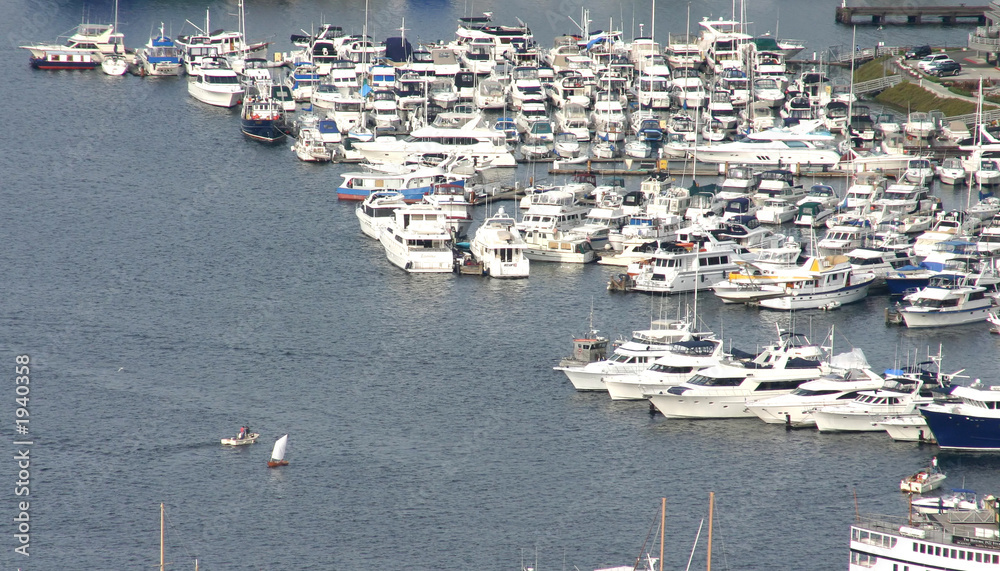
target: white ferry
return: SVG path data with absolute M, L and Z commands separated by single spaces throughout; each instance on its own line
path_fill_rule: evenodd
M 998 500 L 992 498 L 983 509 L 940 513 L 914 514 L 908 518 L 876 515 L 862 516 L 851 527 L 849 571 L 879 571 L 928 570 L 981 571 L 1000 568 L 1000 533 L 997 529 Z

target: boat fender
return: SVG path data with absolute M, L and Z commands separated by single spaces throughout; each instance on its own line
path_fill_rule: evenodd
M 405 265 L 405 269 L 408 270 L 410 270 L 412 267 L 412 262 L 407 262 Z

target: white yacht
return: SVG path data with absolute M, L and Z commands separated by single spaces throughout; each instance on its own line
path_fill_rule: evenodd
M 964 279 L 957 281 L 951 276 L 931 277 L 927 286 L 902 298 L 908 305 L 898 310 L 908 328 L 939 327 L 977 322 L 986 320 L 993 305 L 993 299 L 986 296 L 986 287 L 969 283 Z
M 749 134 L 745 137 L 736 141 L 697 146 L 696 151 L 698 160 L 709 163 L 736 163 L 771 166 L 782 165 L 802 165 L 820 167 L 832 167 L 840 162 L 841 156 L 834 143 L 834 136 L 826 131 L 815 131 L 819 124 L 815 121 L 804 121 L 790 128 L 774 128 Z
M 180 48 L 168 37 L 164 33 L 164 25 L 161 21 L 159 36 L 150 38 L 146 46 L 137 52 L 137 62 L 146 76 L 175 76 L 180 74 L 183 69 L 181 58 L 182 54 Z
M 787 275 L 787 280 L 782 283 L 769 284 L 761 287 L 765 291 L 779 291 L 783 294 L 758 300 L 760 307 L 783 310 L 827 308 L 856 302 L 865 298 L 875 277 L 869 274 L 855 275 L 846 255 L 845 256 L 813 257 L 796 270 L 778 271 Z
M 501 206 L 494 215 L 486 219 L 477 230 L 470 244 L 470 250 L 477 261 L 481 262 L 487 275 L 496 278 L 525 278 L 529 276 L 530 260 L 524 256 L 525 243 L 516 227 L 514 219 L 506 214 Z
M 385 140 L 381 138 L 377 141 L 355 143 L 355 147 L 359 150 L 363 157 L 373 163 L 401 164 L 411 158 L 429 155 L 455 155 L 469 158 L 475 161 L 477 168 L 498 167 L 516 167 L 516 161 L 513 155 L 507 148 L 503 133 L 481 126 L 481 118 L 475 117 L 460 125 L 443 125 L 438 122 L 439 116 L 434 124 L 416 129 L 404 140 Z M 341 124 L 339 117 L 336 123 Z
M 659 250 L 652 256 L 650 261 L 636 270 L 629 268 L 629 274 L 635 274 L 635 289 L 639 291 L 662 293 L 677 293 L 693 291 L 724 279 L 730 271 L 737 269 L 740 252 L 746 250 L 741 248 L 731 239 L 720 239 L 711 231 L 693 227 L 678 231 L 677 236 L 678 241 L 666 249 Z
M 612 400 L 643 400 L 647 398 L 646 393 L 654 392 L 680 384 L 701 370 L 717 364 L 726 356 L 722 340 L 710 339 L 693 339 L 671 343 L 668 347 L 670 352 L 658 358 L 647 368 L 633 375 L 621 375 L 605 377 L 603 381 Z
M 418 203 L 399 208 L 394 211 L 389 223 L 383 227 L 379 238 L 391 263 L 411 273 L 449 273 L 453 271 L 454 263 L 454 256 L 452 248 L 452 235 L 448 228 L 445 212 L 432 205 Z
M 933 396 L 930 389 L 936 385 L 916 375 L 902 376 L 903 370 L 893 370 L 901 375 L 887 378 L 882 388 L 868 391 L 863 391 L 851 402 L 820 407 L 811 413 L 820 432 L 875 432 L 884 430 L 878 423 L 890 418 L 914 414 L 920 406 L 933 402 Z
M 692 331 L 692 322 L 685 320 L 654 320 L 649 329 L 633 331 L 631 339 L 617 346 L 610 358 L 580 366 L 556 366 L 553 370 L 562 371 L 578 391 L 603 391 L 607 390 L 603 380 L 607 378 L 638 373 L 646 368 L 656 359 L 670 353 L 669 344 L 694 338 L 698 335 Z
M 188 91 L 191 96 L 200 101 L 211 105 L 226 108 L 233 107 L 241 102 L 245 94 L 244 86 L 240 83 L 238 76 L 221 58 L 217 58 L 213 64 L 204 63 L 199 69 L 193 71 L 188 86 Z
M 877 390 L 883 386 L 884 379 L 870 369 L 861 349 L 855 349 L 850 352 L 835 356 L 830 363 L 831 371 L 820 378 L 804 383 L 787 395 L 776 396 L 752 401 L 748 403 L 747 408 L 766 423 L 800 427 L 815 426 L 815 420 L 811 412 L 818 407 L 840 403 L 856 398 L 863 390 Z
M 755 416 L 747 407 L 748 402 L 767 396 L 775 396 L 789 393 L 807 381 L 819 378 L 823 373 L 821 367 L 822 349 L 800 335 L 783 333 L 778 343 L 748 362 L 727 360 L 697 372 L 688 380 L 676 386 L 646 394 L 653 405 L 668 418 L 742 418 Z
M 379 191 L 369 195 L 356 207 L 356 213 L 362 232 L 375 240 L 379 240 L 382 229 L 392 221 L 394 211 L 406 204 L 403 194 L 397 191 Z

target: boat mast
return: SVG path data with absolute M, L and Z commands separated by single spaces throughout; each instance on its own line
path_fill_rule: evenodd
M 664 496 L 661 500 L 661 512 L 660 535 L 660 543 L 659 566 L 659 571 L 663 571 L 664 543 L 664 538 L 665 532 L 664 528 L 665 524 L 665 515 L 666 499 Z
M 160 508 L 160 571 L 165 571 L 165 564 L 164 519 L 164 505 L 161 501 Z
M 707 560 L 706 571 L 711 571 L 712 551 L 713 514 L 714 502 L 714 492 L 710 492 L 709 516 L 708 537 Z

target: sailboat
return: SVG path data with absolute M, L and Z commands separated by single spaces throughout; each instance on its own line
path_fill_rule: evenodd
M 286 434 L 278 439 L 275 443 L 271 455 L 271 457 L 267 464 L 271 468 L 281 466 L 288 465 L 288 461 L 283 459 L 286 450 L 288 435 Z
M 124 45 L 117 42 L 114 46 L 114 52 L 110 54 L 104 54 L 101 64 L 102 71 L 107 75 L 122 76 L 128 71 L 128 57 L 124 50 Z M 118 30 L 118 1 L 116 0 L 115 5 L 115 16 L 113 29 Z

